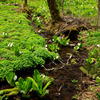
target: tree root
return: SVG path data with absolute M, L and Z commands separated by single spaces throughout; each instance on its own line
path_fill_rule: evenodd
M 40 66 L 43 67 L 45 71 L 49 71 L 58 70 L 64 68 L 66 64 L 59 60 L 59 62 L 63 65 L 61 67 L 54 62 L 53 63 L 58 66 L 60 67 L 58 68 L 53 68 L 49 69 L 45 68 L 45 66 L 44 65 Z

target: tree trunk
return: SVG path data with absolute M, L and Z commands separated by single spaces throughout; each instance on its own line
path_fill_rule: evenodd
M 98 27 L 100 30 L 100 0 L 98 0 Z
M 27 0 L 24 0 L 24 4 L 23 5 L 24 7 L 27 6 Z
M 50 12 L 53 24 L 54 23 L 61 21 L 63 20 L 61 18 L 60 15 L 57 4 L 56 5 L 56 0 L 47 0 Z

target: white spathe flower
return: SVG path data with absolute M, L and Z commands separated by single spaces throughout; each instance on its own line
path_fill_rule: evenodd
M 67 41 L 67 46 L 69 44 Z
M 42 31 L 40 30 L 37 32 L 40 33 Z
M 56 56 L 56 59 L 60 58 L 58 57 L 60 56 Z
M 19 24 L 21 22 L 19 19 Z
M 45 45 L 45 48 L 49 47 L 47 46 L 49 45 Z
M 6 34 L 4 33 L 3 31 L 2 35 Z
M 77 50 L 79 50 L 79 47 L 77 47 Z
M 97 46 L 98 47 L 100 47 L 99 43 Z
M 15 82 L 17 79 L 17 75 L 15 75 L 14 78 Z
M 8 45 L 9 48 L 10 44 L 10 42 Z
M 41 76 L 44 80 L 45 76 L 44 73 L 43 75 L 42 73 Z
M 11 48 L 13 45 L 13 43 L 11 43 L 10 46 Z
M 8 46 L 8 47 L 12 47 L 13 45 L 13 43 L 9 43 Z
M 25 94 L 27 93 L 23 90 L 21 90 L 21 93 Z
M 7 35 L 7 33 L 4 34 Z
M 39 20 L 39 17 L 37 17 L 37 20 Z
M 43 75 L 43 80 L 45 77 L 45 75 Z
M 73 48 L 76 49 L 76 47 Z
M 79 43 L 76 45 L 80 46 L 80 43 Z
M 20 51 L 18 52 L 21 54 L 24 52 Z

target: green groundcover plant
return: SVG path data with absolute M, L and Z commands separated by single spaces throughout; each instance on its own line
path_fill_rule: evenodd
M 53 52 L 48 51 L 45 47 L 45 39 L 41 36 L 37 35 L 34 31 L 34 28 L 30 26 L 30 22 L 31 23 L 26 17 L 27 17 L 27 14 L 23 13 L 22 14 L 14 10 L 18 8 L 18 6 L 8 5 L 0 5 L 0 78 L 4 78 L 6 73 L 9 71 L 24 70 L 31 68 L 33 68 L 37 66 L 37 65 L 41 65 L 45 64 L 45 60 L 53 60 L 57 59 L 58 54 Z
M 89 18 L 94 19 L 92 18 L 97 18 L 97 0 L 90 0 L 92 1 L 88 0 L 56 0 L 58 7 L 61 13 L 63 13 L 65 15 L 70 14 L 76 17 L 80 17 L 80 16 Z M 35 17 L 38 15 L 41 15 L 46 20 L 50 19 L 50 13 L 48 5 L 47 0 L 28 0 L 28 6 L 30 6 L 32 11 L 33 11 L 36 16 Z M 2 0 L 7 2 L 0 2 L 1 4 L 8 3 L 13 3 L 11 2 L 22 4 L 23 2 L 23 0 Z M 34 18 L 34 15 L 33 16 Z
M 86 74 L 90 76 L 95 79 L 98 75 L 100 78 L 100 56 L 99 51 L 100 53 L 100 48 L 94 48 L 93 50 L 89 51 L 88 58 L 86 59 L 85 66 L 84 68 L 81 67 L 80 69 Z

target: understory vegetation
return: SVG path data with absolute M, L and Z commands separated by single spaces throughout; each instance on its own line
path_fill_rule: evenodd
M 0 10 L 1 8 L 2 12 L 0 12 L 0 34 L 1 32 L 0 37 L 0 78 L 4 78 L 6 73 L 9 71 L 24 70 L 31 68 L 33 68 L 37 66 L 38 65 L 43 65 L 45 64 L 45 60 L 54 60 L 59 55 L 53 52 L 49 52 L 45 47 L 45 39 L 42 37 L 38 35 L 34 32 L 34 28 L 29 25 L 31 22 L 26 18 L 27 16 L 27 14 L 22 14 L 18 12 L 17 12 L 13 9 L 17 9 L 19 7 L 12 6 L 2 5 L 4 6 L 0 6 Z
M 97 9 L 97 0 L 90 0 L 92 1 L 86 0 L 56 0 L 58 8 L 59 11 L 62 19 L 66 17 L 68 14 L 69 19 L 69 23 L 66 23 L 66 26 L 72 22 L 74 21 L 72 19 L 70 22 L 70 18 L 78 18 L 86 23 L 92 27 L 85 30 L 78 30 L 76 29 L 78 28 L 73 28 L 66 31 L 71 33 L 71 30 L 74 29 L 79 33 L 78 36 L 78 40 L 73 42 L 67 35 L 66 37 L 66 33 L 65 31 L 63 36 L 63 33 L 57 34 L 53 34 L 52 39 L 48 40 L 49 38 L 42 34 L 49 34 L 53 32 L 52 31 L 49 33 L 50 29 L 48 31 L 48 29 L 51 25 L 52 20 L 47 0 L 28 0 L 27 5 L 26 7 L 23 7 L 24 0 L 4 0 L 0 1 L 0 2 L 0 80 L 2 81 L 6 80 L 13 88 L 9 89 L 0 90 L 0 100 L 4 100 L 9 99 L 9 95 L 10 96 L 16 95 L 20 93 L 21 94 L 26 98 L 30 99 L 30 94 L 33 90 L 39 97 L 43 97 L 47 94 L 49 94 L 49 90 L 47 88 L 54 82 L 54 78 L 49 77 L 44 74 L 39 73 L 38 68 L 39 67 L 40 69 L 44 68 L 44 70 L 49 72 L 45 73 L 47 74 L 51 71 L 56 71 L 60 69 L 62 69 L 66 66 L 70 65 L 72 61 L 72 67 L 75 63 L 77 67 L 79 61 L 76 61 L 75 55 L 79 55 L 79 52 L 87 50 L 88 54 L 87 57 L 82 63 L 82 65 L 84 61 L 84 65 L 80 66 L 79 67 L 80 70 L 90 78 L 92 78 L 95 82 L 95 86 L 100 86 L 100 32 L 98 27 L 97 26 Z M 24 77 L 26 78 L 19 77 L 17 80 L 17 76 L 15 73 L 19 71 L 26 71 L 31 70 L 35 71 L 33 77 Z M 67 48 L 71 48 L 72 53 L 73 54 L 69 53 L 69 58 L 63 60 L 58 60 L 62 57 L 60 57 L 60 52 L 64 46 L 65 50 Z M 52 61 L 54 65 L 58 65 L 53 61 L 57 61 L 57 62 L 60 67 L 58 68 L 52 68 L 50 69 L 45 67 L 44 65 Z M 72 83 L 75 85 L 80 82 L 76 79 L 71 79 Z M 59 94 L 55 93 L 56 95 L 60 94 L 61 89 L 62 89 L 64 85 L 65 84 L 61 85 L 59 89 L 57 88 L 58 93 Z M 96 91 L 96 98 L 100 99 L 100 92 Z M 67 61 L 63 63 L 64 60 L 66 60 Z M 60 28 L 57 30 L 60 30 L 61 26 Z M 63 64 L 63 66 L 59 65 Z M 66 54 L 62 54 L 65 55 L 66 57 Z M 60 81 L 63 80 L 62 78 Z M 49 65 L 52 66 L 52 64 Z

